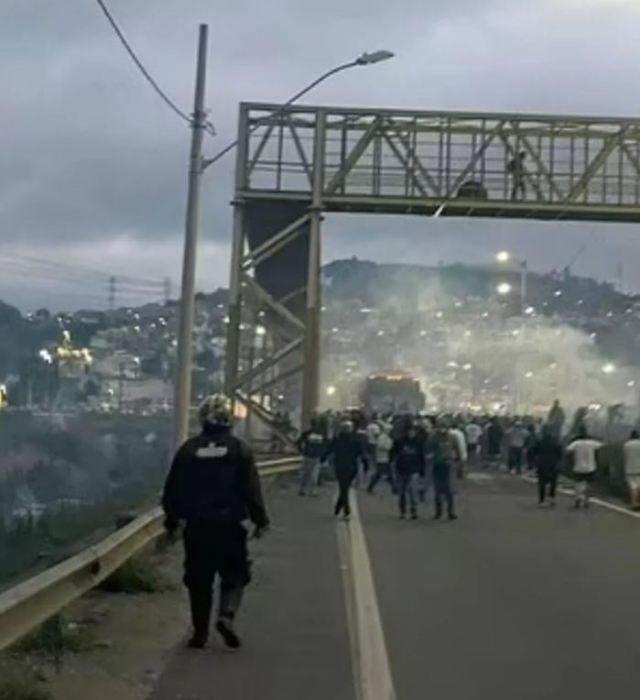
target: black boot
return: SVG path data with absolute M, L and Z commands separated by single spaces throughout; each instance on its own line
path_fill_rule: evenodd
M 189 593 L 193 630 L 193 635 L 189 642 L 191 648 L 201 649 L 205 647 L 208 641 L 210 621 L 212 605 L 212 590 L 205 590 L 189 589 Z
M 221 595 L 218 619 L 216 629 L 223 639 L 226 645 L 232 649 L 239 649 L 242 643 L 240 638 L 235 630 L 234 624 L 234 620 L 242 602 L 244 591 L 244 587 L 227 588 L 224 584 L 221 588 Z

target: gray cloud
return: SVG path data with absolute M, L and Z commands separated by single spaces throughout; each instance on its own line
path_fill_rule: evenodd
M 510 0 L 406 0 L 395 4 L 380 0 L 328 0 L 321 4 L 292 1 L 217 3 L 203 0 L 113 1 L 109 4 L 152 73 L 184 110 L 190 110 L 197 25 L 201 20 L 211 24 L 209 104 L 219 135 L 207 145 L 212 152 L 233 137 L 239 100 L 283 100 L 326 68 L 371 48 L 387 47 L 399 53 L 395 61 L 374 68 L 346 73 L 319 88 L 309 100 L 320 103 L 525 112 L 631 114 L 639 112 L 634 70 L 640 58 L 635 29 L 640 19 L 639 5 L 621 0 L 538 0 L 527 3 Z M 38 256 L 74 258 L 128 274 L 178 275 L 189 130 L 156 98 L 121 49 L 93 1 L 52 3 L 48 0 L 10 0 L 3 3 L 0 31 L 0 62 L 11 69 L 3 73 L 0 117 L 7 126 L 0 135 L 0 253 L 31 246 Z M 559 258 L 569 259 L 591 228 L 562 226 L 545 247 L 538 244 L 549 227 L 474 221 L 438 222 L 438 234 L 428 234 L 429 244 L 420 242 L 421 231 L 436 226 L 417 219 L 392 222 L 407 234 L 408 246 L 417 245 L 435 259 L 472 259 L 485 256 L 498 244 L 521 247 L 542 268 L 556 266 Z M 216 251 L 215 280 L 209 263 L 201 265 L 201 283 L 209 287 L 225 281 L 221 261 L 230 232 L 231 158 L 208 174 L 205 186 L 205 250 Z M 580 269 L 611 278 L 617 256 L 638 255 L 637 227 L 599 227 L 600 243 L 591 242 Z M 330 255 L 350 254 L 364 227 L 375 235 L 370 251 L 380 257 L 401 255 L 384 238 L 393 219 L 341 219 L 342 238 L 331 234 L 326 249 Z M 0 278 L 0 296 L 15 296 L 21 285 Z M 129 240 L 127 252 L 120 252 L 114 241 Z M 640 287 L 640 272 L 632 282 Z

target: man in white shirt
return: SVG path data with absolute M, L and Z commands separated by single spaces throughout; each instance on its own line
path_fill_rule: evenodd
M 380 480 L 385 477 L 389 480 L 393 494 L 396 494 L 395 482 L 390 464 L 390 453 L 394 443 L 391 439 L 387 430 L 383 429 L 378 437 L 376 447 L 376 468 L 368 487 L 368 493 L 373 494 L 376 486 Z
M 578 437 L 568 446 L 567 451 L 573 455 L 573 471 L 575 482 L 575 507 L 578 508 L 582 507 L 589 508 L 589 484 L 593 482 L 597 467 L 596 456 L 597 451 L 602 447 L 602 443 L 596 440 L 590 439 L 585 427 L 581 427 L 578 432 Z
M 474 420 L 467 425 L 465 429 L 468 448 L 469 458 L 470 462 L 475 463 L 477 461 L 477 457 L 479 453 L 479 447 L 483 432 L 482 429 Z
M 623 449 L 624 465 L 624 472 L 630 493 L 631 508 L 635 509 L 640 506 L 640 432 L 637 430 L 633 430 L 628 441 L 624 445 Z
M 458 453 L 457 476 L 460 480 L 464 475 L 464 468 L 468 460 L 468 452 L 467 443 L 465 435 L 458 425 L 455 424 L 449 431 L 450 434 L 456 442 Z

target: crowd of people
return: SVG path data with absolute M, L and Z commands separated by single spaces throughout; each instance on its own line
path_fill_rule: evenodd
M 597 469 L 597 454 L 604 444 L 590 436 L 584 421 L 576 421 L 565 430 L 566 415 L 558 400 L 544 419 L 512 416 L 420 415 L 370 415 L 360 410 L 316 415 L 297 443 L 303 458 L 300 482 L 300 495 L 315 495 L 324 469 L 331 466 L 339 487 L 339 496 L 334 513 L 348 519 L 350 515 L 349 491 L 354 485 L 373 494 L 381 481 L 387 482 L 391 491 L 397 498 L 400 517 L 416 519 L 430 485 L 433 491 L 434 518 L 441 519 L 445 509 L 450 520 L 458 519 L 455 507 L 455 480 L 463 478 L 468 470 L 505 470 L 517 476 L 525 472 L 537 477 L 539 505 L 555 507 L 558 478 L 563 467 L 572 474 L 575 483 L 574 506 L 579 509 L 589 507 L 589 485 L 593 482 Z M 634 507 L 640 504 L 640 436 L 634 430 L 623 449 L 625 473 Z

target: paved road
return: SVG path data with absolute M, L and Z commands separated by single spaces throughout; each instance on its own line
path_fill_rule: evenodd
M 447 523 L 399 521 L 389 497 L 359 498 L 397 695 L 400 700 L 421 700 L 426 696 L 456 700 L 487 698 L 494 700 L 600 699 L 637 694 L 640 665 L 640 527 L 639 521 L 595 507 L 587 512 L 570 511 L 570 500 L 561 500 L 556 511 L 541 511 L 534 505 L 533 487 L 505 476 L 494 481 L 472 483 L 461 498 L 459 522 Z
M 186 650 L 182 643 L 172 652 L 151 700 L 209 700 L 214 697 L 229 700 L 354 700 L 351 654 L 345 616 L 345 604 L 338 556 L 336 531 L 331 518 L 327 516 L 325 499 L 299 499 L 295 493 L 295 486 L 284 481 L 270 489 L 268 498 L 275 525 L 269 537 L 253 546 L 255 580 L 249 590 L 238 626 L 245 638 L 244 649 L 238 654 L 225 651 L 217 639 L 213 639 L 210 648 L 202 652 Z
M 571 511 L 571 499 L 561 499 L 556 511 L 540 511 L 535 505 L 535 487 L 506 476 L 467 484 L 460 500 L 460 521 L 436 524 L 426 514 L 417 522 L 399 520 L 391 496 L 358 494 L 360 520 L 336 524 L 331 515 L 332 493 L 328 490 L 318 499 L 299 499 L 294 484 L 286 476 L 267 490 L 275 525 L 270 537 L 254 545 L 255 575 L 239 624 L 246 643 L 240 655 L 226 652 L 216 639 L 204 653 L 184 649 L 185 618 L 184 593 L 180 587 L 159 599 L 140 597 L 133 604 L 139 624 L 123 623 L 127 637 L 119 642 L 117 615 L 105 633 L 115 643 L 92 661 L 115 679 L 130 678 L 130 685 L 114 684 L 122 700 L 142 700 L 140 677 L 147 666 L 153 671 L 152 683 L 145 677 L 143 687 L 154 686 L 150 700 L 253 700 L 394 700 L 414 700 L 437 697 L 446 700 L 567 700 L 635 696 L 640 674 L 640 520 L 595 507 L 590 512 Z M 356 692 L 356 677 L 360 686 L 375 692 L 365 695 Z M 140 647 L 139 654 L 128 659 L 126 650 Z M 157 635 L 156 645 L 139 643 Z M 65 688 L 81 678 L 71 675 Z M 106 697 L 88 690 L 87 697 Z M 177 581 L 179 556 L 174 556 Z

